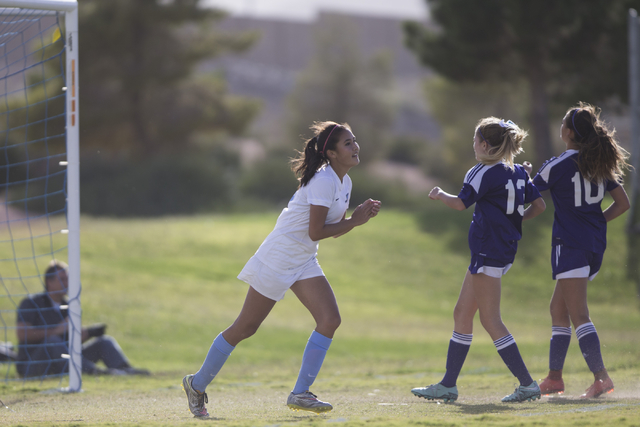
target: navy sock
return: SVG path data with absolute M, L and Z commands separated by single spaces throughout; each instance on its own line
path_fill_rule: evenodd
M 470 347 L 473 335 L 471 334 L 461 334 L 454 331 L 450 341 L 447 356 L 446 367 L 446 371 L 445 375 L 440 383 L 446 387 L 454 387 L 467 355 Z
M 605 369 L 602 357 L 599 338 L 594 325 L 590 322 L 577 326 L 576 333 L 583 356 L 591 372 L 596 373 Z
M 512 373 L 519 381 L 521 386 L 527 386 L 534 382 L 525 365 L 515 341 L 511 334 L 509 334 L 495 341 L 494 344 L 504 362 Z
M 552 326 L 552 337 L 550 341 L 549 362 L 549 369 L 556 371 L 562 370 L 570 343 L 571 337 L 571 327 Z

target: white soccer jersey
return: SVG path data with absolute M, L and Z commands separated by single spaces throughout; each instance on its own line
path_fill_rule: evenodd
M 282 273 L 293 273 L 304 266 L 309 260 L 316 256 L 319 242 L 311 240 L 309 236 L 309 227 L 310 205 L 324 206 L 329 208 L 325 224 L 332 224 L 340 221 L 348 209 L 352 185 L 349 175 L 345 175 L 342 182 L 330 165 L 325 165 L 317 172 L 307 185 L 299 188 L 280 215 L 273 230 L 258 249 L 255 255 L 259 260 L 275 271 Z

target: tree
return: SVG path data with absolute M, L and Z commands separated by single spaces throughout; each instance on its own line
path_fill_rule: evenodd
M 560 2 L 552 0 L 427 0 L 437 29 L 430 29 L 417 22 L 405 23 L 406 44 L 423 63 L 454 82 L 527 82 L 530 96 L 529 115 L 535 141 L 537 163 L 553 156 L 550 129 L 550 112 L 562 104 L 561 111 L 581 100 L 597 103 L 615 95 L 626 100 L 627 67 L 626 10 L 640 1 L 624 0 L 564 0 Z
M 225 131 L 233 134 L 242 132 L 256 113 L 258 107 L 255 102 L 228 96 L 223 78 L 218 76 L 193 77 L 196 66 L 203 61 L 227 52 L 239 52 L 249 47 L 255 39 L 255 34 L 228 35 L 213 31 L 213 25 L 224 16 L 220 11 L 198 7 L 199 0 L 85 0 L 79 3 L 81 139 L 83 148 L 93 147 L 103 151 L 124 151 L 139 157 L 162 151 L 183 150 L 197 132 Z
M 356 41 L 357 35 L 350 21 L 346 17 L 330 17 L 316 35 L 316 50 L 308 66 L 301 74 L 289 99 L 290 109 L 289 127 L 298 148 L 301 135 L 308 135 L 310 124 L 315 120 L 332 120 L 338 122 L 348 122 L 352 127 L 359 142 L 367 145 L 361 156 L 365 161 L 377 155 L 388 137 L 393 119 L 392 98 L 389 94 L 392 82 L 389 57 L 383 52 L 367 60 L 361 58 Z
M 447 180 L 452 186 L 459 186 L 466 172 L 477 163 L 473 149 L 473 130 L 482 116 L 490 114 L 512 120 L 522 126 L 526 112 L 524 105 L 528 97 L 522 85 L 503 83 L 504 84 L 490 83 L 484 84 L 467 82 L 458 84 L 439 75 L 424 82 L 424 90 L 432 114 L 441 127 L 441 137 L 440 152 L 436 159 L 430 166 L 429 174 Z M 523 145 L 525 152 L 518 157 L 518 161 L 531 160 L 532 148 L 532 141 L 527 137 Z

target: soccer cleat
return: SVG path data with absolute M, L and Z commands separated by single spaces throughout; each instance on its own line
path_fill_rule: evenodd
M 295 411 L 301 410 L 313 412 L 318 414 L 330 411 L 333 409 L 332 404 L 318 400 L 316 395 L 315 395 L 309 391 L 306 391 L 298 394 L 290 393 L 287 400 L 287 406 L 291 409 Z
M 560 394 L 564 393 L 564 383 L 562 379 L 556 380 L 552 379 L 547 376 L 539 385 L 540 391 L 542 395 L 548 395 L 556 393 Z
M 442 400 L 446 403 L 453 402 L 458 399 L 458 393 L 457 386 L 450 387 L 446 387 L 439 383 L 433 384 L 426 387 L 413 388 L 411 392 L 418 397 L 424 398 L 428 400 Z
M 201 393 L 196 390 L 192 388 L 192 383 L 194 375 L 188 375 L 183 378 L 182 385 L 188 399 L 189 408 L 191 412 L 195 417 L 202 418 L 209 416 L 208 412 L 205 406 L 205 403 L 208 403 L 208 397 L 205 392 Z
M 597 380 L 587 389 L 585 393 L 580 396 L 581 399 L 597 398 L 598 397 L 605 393 L 610 393 L 614 391 L 614 385 L 610 377 L 608 377 L 604 380 Z
M 519 385 L 512 394 L 505 396 L 502 400 L 502 402 L 507 403 L 519 402 L 530 401 L 534 401 L 541 398 L 541 391 L 537 383 L 534 380 L 530 385 L 526 386 Z

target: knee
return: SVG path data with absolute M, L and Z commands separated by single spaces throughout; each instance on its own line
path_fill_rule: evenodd
M 458 325 L 465 325 L 473 322 L 473 319 L 475 315 L 475 312 L 471 313 L 463 306 L 459 304 L 455 305 L 453 313 L 454 323 Z
M 569 311 L 568 316 L 571 322 L 576 328 L 582 324 L 587 323 L 591 321 L 589 311 L 587 307 L 582 306 L 577 308 L 573 308 Z
M 576 329 L 583 324 L 591 322 L 589 315 L 586 315 L 582 314 L 571 318 L 571 322 L 573 323 L 574 327 L 574 329 Z
M 481 312 L 480 319 L 481 323 L 485 330 L 491 334 L 492 331 L 496 331 L 501 329 L 505 327 L 501 319 L 500 315 L 483 315 Z
M 322 335 L 325 335 L 329 333 L 333 334 L 338 328 L 341 324 L 341 317 L 339 313 L 333 314 L 322 319 L 317 322 L 317 330 L 322 333 L 321 331 L 326 332 Z
M 239 342 L 251 337 L 256 333 L 260 326 L 260 323 L 250 323 L 246 324 L 241 324 L 243 325 L 235 324 L 226 331 L 230 334 L 230 339 L 226 339 L 229 343 L 235 346 Z
M 564 317 L 568 318 L 568 311 L 565 304 L 564 303 L 560 303 L 552 300 L 549 306 L 549 311 L 551 315 L 552 318 L 564 318 Z
M 258 324 L 251 324 L 246 327 L 243 331 L 243 339 L 249 338 L 250 337 L 254 335 L 258 330 L 260 325 Z
M 549 308 L 549 312 L 551 317 L 554 324 L 558 321 L 568 319 L 568 314 L 562 310 L 561 310 L 556 306 L 552 304 L 551 304 Z
M 101 335 L 103 336 L 96 337 L 94 338 L 95 342 L 108 343 L 114 343 L 115 339 L 112 337 L 108 335 Z
M 88 342 L 89 345 L 93 345 L 97 346 L 101 348 L 110 347 L 117 347 L 118 345 L 116 340 L 112 337 L 107 335 L 97 337 L 93 338 L 93 340 Z

